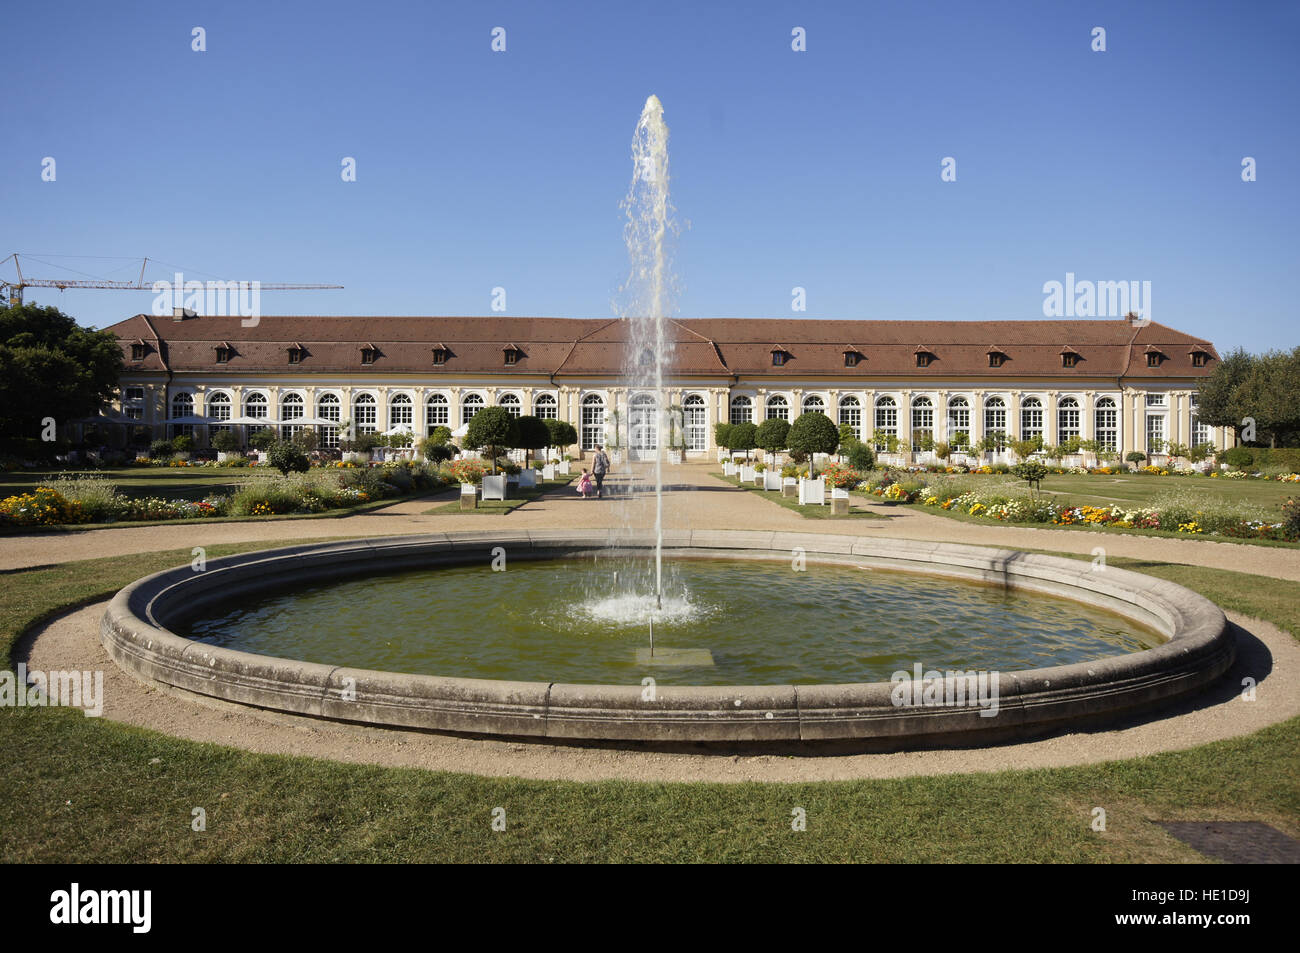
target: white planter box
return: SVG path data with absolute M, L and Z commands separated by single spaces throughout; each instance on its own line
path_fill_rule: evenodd
M 741 482 L 752 482 L 754 477 L 755 470 L 750 466 L 742 464 L 739 469 L 739 478 Z
M 499 500 L 504 501 L 506 497 L 507 486 L 505 474 L 496 476 L 484 475 L 482 482 L 482 500 Z
M 683 461 L 682 454 L 680 451 L 669 451 L 668 458 L 670 465 L 681 465 Z
M 849 500 L 849 492 L 847 488 L 835 487 L 831 487 L 831 499 L 840 499 Z
M 521 470 L 518 476 L 518 485 L 522 488 L 528 488 L 535 487 L 537 483 L 536 477 L 537 471 L 529 467 Z
M 556 471 L 557 469 L 555 464 L 547 464 L 543 467 L 542 476 L 543 480 L 549 481 L 555 479 Z
M 764 472 L 763 477 L 763 488 L 767 491 L 780 491 L 783 484 L 783 480 L 778 471 L 770 470 Z
M 823 477 L 814 480 L 804 479 L 799 480 L 799 504 L 804 505 L 812 504 L 819 505 L 825 505 L 825 481 Z
M 570 461 L 565 460 L 556 465 L 555 473 L 556 472 L 562 475 L 570 475 Z

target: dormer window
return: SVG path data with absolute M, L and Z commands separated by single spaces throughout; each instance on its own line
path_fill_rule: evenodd
M 789 351 L 780 345 L 771 349 L 772 359 L 772 366 L 784 366 L 790 356 Z
M 228 363 L 232 349 L 227 345 L 220 345 L 215 348 L 216 359 L 216 363 L 221 364 Z
M 507 350 L 505 353 L 505 365 L 513 365 L 517 363 L 518 357 L 518 352 L 514 350 Z
M 1147 366 L 1150 367 L 1155 368 L 1160 366 L 1162 355 L 1158 352 L 1147 352 Z
M 301 364 L 305 354 L 305 349 L 299 344 L 294 343 L 288 350 L 288 362 L 291 364 Z
M 140 361 L 144 360 L 146 353 L 146 346 L 142 343 L 134 343 L 132 346 L 132 361 Z
M 447 351 L 441 348 L 436 348 L 433 352 L 433 363 L 436 365 L 442 365 L 446 363 Z
M 989 367 L 994 368 L 1000 368 L 1004 363 L 1006 356 L 1003 352 L 991 349 L 988 353 Z
M 852 350 L 846 350 L 844 353 L 844 366 L 849 367 L 857 367 L 862 357 L 860 352 Z
M 361 363 L 364 365 L 371 365 L 375 363 L 377 353 L 377 349 L 372 346 L 368 346 L 361 349 Z
M 934 356 L 932 352 L 923 348 L 918 348 L 915 354 L 916 367 L 921 368 L 927 368 L 930 364 Z
M 1192 363 L 1194 367 L 1204 367 L 1206 364 L 1206 353 L 1199 351 L 1192 353 Z
M 1079 356 L 1076 352 L 1067 351 L 1062 353 L 1062 366 L 1065 368 L 1072 368 L 1076 366 L 1078 362 Z

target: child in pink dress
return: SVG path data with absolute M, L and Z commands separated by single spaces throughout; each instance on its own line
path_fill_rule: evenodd
M 584 468 L 577 485 L 577 490 L 584 499 L 588 498 L 593 488 L 593 483 L 589 472 Z

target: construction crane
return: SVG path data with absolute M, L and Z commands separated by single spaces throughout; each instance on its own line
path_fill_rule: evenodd
M 9 288 L 10 304 L 17 306 L 23 304 L 23 290 L 28 287 L 50 287 L 64 290 L 69 288 L 123 290 L 152 290 L 152 283 L 145 284 L 144 276 L 149 260 L 146 256 L 142 261 L 139 278 L 135 281 L 117 281 L 98 279 L 43 279 L 24 277 L 17 252 L 0 262 L 0 268 L 12 258 L 17 276 L 15 281 L 0 280 L 0 287 Z M 257 285 L 260 291 L 343 289 L 343 285 L 251 282 L 228 282 L 227 284 Z

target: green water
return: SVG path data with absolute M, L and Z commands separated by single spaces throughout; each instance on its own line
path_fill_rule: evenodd
M 1160 635 L 1110 613 L 1068 600 L 931 577 L 814 564 L 797 573 L 782 563 L 716 560 L 668 561 L 662 611 L 640 594 L 614 595 L 616 570 L 619 587 L 646 592 L 644 569 L 607 560 L 515 562 L 503 573 L 484 567 L 463 567 L 378 576 L 297 589 L 250 600 L 178 630 L 196 640 L 243 651 L 335 665 L 420 674 L 577 683 L 637 684 L 646 674 L 665 684 L 792 684 L 888 681 L 894 672 L 913 668 L 1011 671 L 1066 664 L 1142 650 L 1163 641 Z M 708 649 L 714 665 L 671 668 L 638 665 L 635 650 L 648 644 L 648 616 L 653 611 L 657 647 Z

